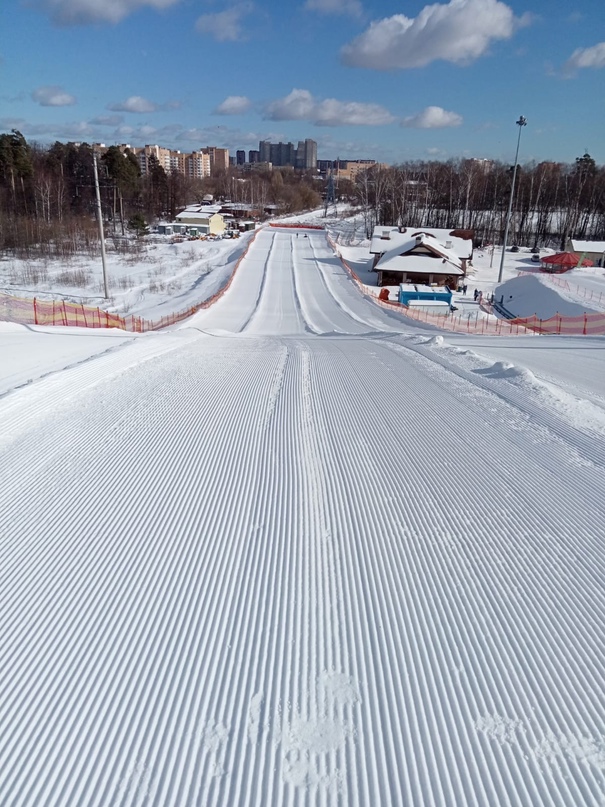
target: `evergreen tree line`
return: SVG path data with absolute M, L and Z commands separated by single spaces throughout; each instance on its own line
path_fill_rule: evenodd
M 473 160 L 451 160 L 447 162 L 411 162 L 388 168 L 374 168 L 358 177 L 355 184 L 355 192 L 364 212 L 366 235 L 370 234 L 374 225 L 400 225 L 417 228 L 424 227 L 473 230 L 478 244 L 502 243 L 511 191 L 513 167 L 501 163 Z M 564 249 L 569 237 L 590 240 L 605 240 L 605 167 L 598 167 L 590 154 L 584 154 L 571 165 L 551 162 L 519 166 L 516 175 L 509 243 L 533 247 L 548 246 Z
M 473 160 L 410 162 L 391 167 L 374 167 L 358 175 L 354 181 L 340 181 L 337 195 L 361 207 L 367 236 L 375 224 L 473 230 L 477 243 L 502 243 L 513 172 L 511 165 Z M 27 141 L 19 131 L 0 134 L 0 251 L 13 253 L 46 245 L 45 255 L 73 255 L 84 241 L 86 248 L 95 242 L 95 196 L 92 146 L 57 142 L 47 148 Z M 324 185 L 315 176 L 288 168 L 244 175 L 236 168 L 202 180 L 190 179 L 175 171 L 169 173 L 151 157 L 147 174 L 142 177 L 136 155 L 111 146 L 98 161 L 104 219 L 110 224 L 108 235 L 121 236 L 129 223 L 136 229 L 162 218 L 172 220 L 180 209 L 210 193 L 217 199 L 248 203 L 258 210 L 274 204 L 278 213 L 293 213 L 320 206 Z M 532 247 L 549 246 L 564 248 L 568 237 L 605 241 L 605 170 L 586 153 L 571 164 L 548 162 L 518 166 L 509 242 Z

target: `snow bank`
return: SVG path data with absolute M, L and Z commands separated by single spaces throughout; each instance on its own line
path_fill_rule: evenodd
M 495 295 L 496 301 L 501 302 L 504 308 L 516 317 L 527 317 L 535 315 L 542 319 L 548 319 L 558 314 L 565 316 L 580 316 L 586 313 L 594 313 L 594 310 L 583 305 L 564 300 L 556 291 L 547 287 L 535 277 L 528 275 L 510 279 L 496 288 Z

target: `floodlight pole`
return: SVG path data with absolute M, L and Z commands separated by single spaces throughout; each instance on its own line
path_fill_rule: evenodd
M 104 298 L 109 299 L 106 266 L 105 244 L 100 193 L 97 164 L 97 155 L 93 148 L 93 162 L 97 210 L 99 231 L 100 235 L 104 290 Z
M 516 176 L 521 133 L 522 129 L 527 123 L 525 116 L 520 116 L 516 123 L 519 127 L 518 139 L 517 143 L 511 189 L 507 214 L 505 228 L 504 239 L 497 283 L 502 283 L 503 269 L 506 249 L 513 202 Z

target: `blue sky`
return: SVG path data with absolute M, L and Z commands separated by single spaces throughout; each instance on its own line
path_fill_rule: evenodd
M 70 140 L 138 145 L 153 143 L 189 151 L 210 145 L 247 150 L 258 147 L 259 139 L 283 140 L 316 139 L 319 158 L 371 158 L 390 163 L 416 159 L 445 159 L 469 156 L 512 161 L 518 132 L 515 122 L 521 113 L 529 121 L 522 134 L 520 162 L 547 160 L 570 162 L 587 150 L 599 164 L 605 163 L 605 9 L 602 0 L 579 0 L 571 6 L 558 0 L 455 0 L 427 5 L 419 0 L 292 0 L 3 0 L 0 21 L 0 132 L 17 128 L 29 139 L 44 143 Z

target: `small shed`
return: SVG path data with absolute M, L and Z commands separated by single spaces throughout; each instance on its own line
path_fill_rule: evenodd
M 212 234 L 222 234 L 225 230 L 225 221 L 222 215 L 218 211 L 221 206 L 203 206 L 197 205 L 192 206 L 177 214 L 176 219 L 177 222 L 188 227 L 197 227 L 199 233 Z
M 416 284 L 411 284 L 403 283 L 399 285 L 399 302 L 407 306 L 418 307 L 420 303 L 424 308 L 428 303 L 435 307 L 434 303 L 439 303 L 439 307 L 447 306 L 448 311 L 451 305 L 452 293 L 447 287 L 434 287 Z
M 586 258 L 593 261 L 593 264 L 600 267 L 605 267 L 605 241 L 592 241 L 573 239 L 569 239 L 567 245 L 569 250 Z

